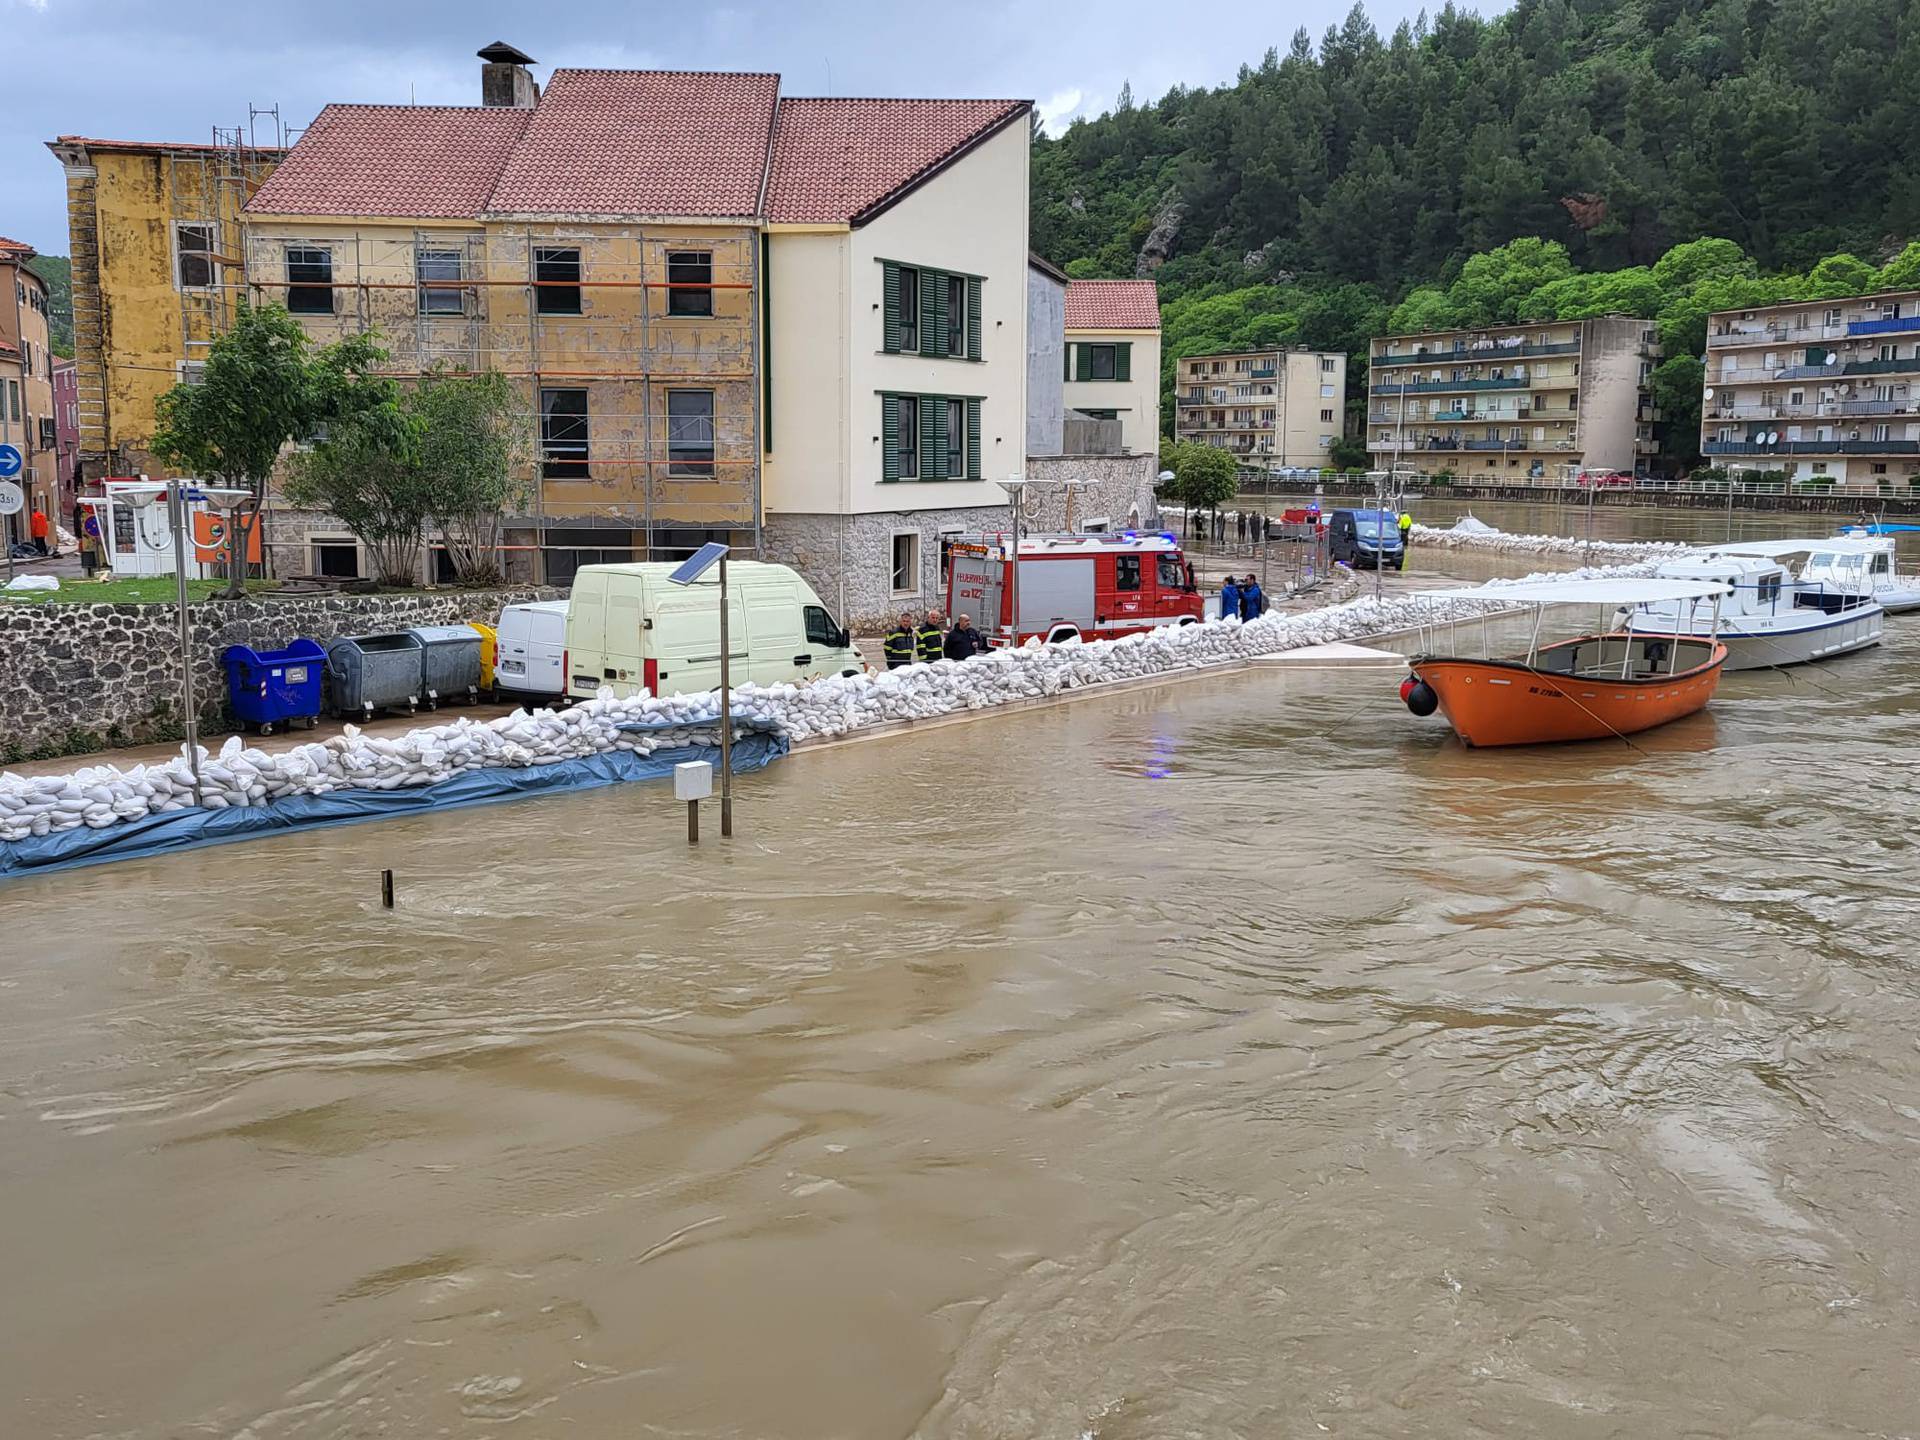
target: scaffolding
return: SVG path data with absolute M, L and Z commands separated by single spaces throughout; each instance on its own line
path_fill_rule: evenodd
M 284 229 L 257 218 L 246 227 L 245 269 L 253 297 L 287 304 L 319 343 L 372 332 L 389 354 L 385 372 L 403 380 L 448 370 L 494 370 L 521 384 L 540 440 L 529 476 L 533 513 L 508 519 L 509 529 L 532 529 L 535 550 L 593 550 L 642 558 L 715 536 L 761 548 L 758 234 L 744 227 L 472 222 L 444 227 L 349 225 L 323 231 Z M 548 531 L 605 532 L 607 544 L 549 543 Z
M 179 307 L 180 353 L 189 373 L 204 361 L 214 341 L 231 327 L 238 301 L 246 294 L 242 211 L 278 162 L 291 138 L 277 107 L 250 107 L 248 121 L 229 127 L 213 126 L 211 145 L 170 150 L 166 165 L 171 263 Z M 190 243 L 200 236 L 183 237 L 182 227 L 205 227 L 205 251 Z M 204 254 L 199 275 L 188 276 L 194 254 Z M 271 136 L 271 144 L 258 143 L 263 120 Z M 183 261 L 182 242 L 187 239 L 188 257 Z M 202 284 L 185 283 L 190 278 L 205 280 Z

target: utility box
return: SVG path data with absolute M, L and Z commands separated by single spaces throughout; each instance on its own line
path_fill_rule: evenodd
M 695 801 L 710 798 L 712 794 L 714 768 L 711 762 L 704 761 L 678 763 L 675 767 L 674 777 L 676 800 Z

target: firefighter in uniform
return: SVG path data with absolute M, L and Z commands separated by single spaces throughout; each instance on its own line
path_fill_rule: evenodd
M 929 608 L 923 622 L 916 631 L 916 659 L 922 663 L 931 663 L 942 658 L 945 635 L 940 620 L 940 612 Z
M 910 613 L 902 612 L 899 617 L 897 625 L 884 636 L 883 649 L 888 670 L 898 668 L 914 663 L 916 638 L 913 618 Z

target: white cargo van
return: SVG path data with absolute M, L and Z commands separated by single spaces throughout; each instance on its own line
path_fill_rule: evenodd
M 528 695 L 550 700 L 566 694 L 565 656 L 568 600 L 521 603 L 503 607 L 496 629 L 495 689 L 515 696 Z
M 624 697 L 643 686 L 658 696 L 718 689 L 720 650 L 717 569 L 690 587 L 673 584 L 666 578 L 678 567 L 664 562 L 582 566 L 575 574 L 567 618 L 567 693 L 577 699 L 590 698 L 605 685 Z M 864 665 L 850 638 L 804 579 L 784 564 L 729 561 L 729 641 L 732 684 L 770 684 L 859 672 Z

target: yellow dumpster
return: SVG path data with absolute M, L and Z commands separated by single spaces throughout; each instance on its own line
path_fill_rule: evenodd
M 493 626 L 480 622 L 466 622 L 481 636 L 480 655 L 480 686 L 482 691 L 491 694 L 495 687 L 495 669 L 497 657 L 497 633 Z

